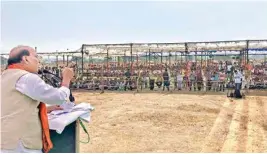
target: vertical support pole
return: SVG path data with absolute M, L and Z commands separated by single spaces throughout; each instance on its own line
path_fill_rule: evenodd
M 188 45 L 189 44 L 185 43 L 185 60 L 187 63 L 188 60 L 188 56 L 187 58 L 188 54 Z
M 206 56 L 205 54 L 206 58 L 206 68 L 208 65 L 208 51 L 206 51 Z
M 81 49 L 82 53 L 82 74 L 83 76 L 84 66 L 84 45 L 82 45 L 82 51 Z M 79 68 L 79 67 L 78 66 L 78 68 Z
M 63 55 L 63 64 L 65 64 L 65 55 Z
M 175 51 L 175 63 L 177 63 L 177 51 Z
M 132 52 L 132 48 L 133 44 L 131 42 L 130 46 L 130 50 L 131 58 L 131 72 L 133 75 L 133 58 L 132 55 L 133 57 Z
M 203 52 L 201 50 L 201 69 L 202 67 L 203 58 L 202 60 L 203 55 Z
M 243 53 L 245 53 L 241 50 L 240 49 L 239 58 L 239 66 L 242 66 L 243 57 Z
M 124 51 L 123 66 L 123 70 L 125 67 L 125 65 L 126 61 L 125 63 L 126 59 L 126 51 Z
M 57 55 L 56 56 L 56 67 L 58 67 L 58 51 L 56 50 Z
M 155 52 L 152 52 L 153 58 L 153 62 L 155 65 L 155 61 L 156 57 Z
M 151 53 L 150 52 L 150 48 L 149 51 L 149 66 L 150 68 L 150 63 L 151 59 L 150 55 Z
M 109 72 L 109 51 L 108 53 L 109 49 L 107 49 L 106 58 L 107 59 L 106 62 L 106 67 Z
M 137 69 L 139 69 L 139 62 L 138 51 L 136 54 L 137 65 Z
M 168 56 L 170 55 L 166 56 L 165 57 L 165 65 L 167 65 L 168 60 Z
M 182 56 L 183 58 L 183 52 L 180 52 L 180 61 L 182 65 L 183 60 Z
M 87 71 L 86 75 L 87 81 L 89 78 L 89 69 L 85 70 Z
M 171 65 L 171 54 L 169 50 L 169 65 Z
M 101 89 L 101 93 L 105 92 L 104 91 L 104 62 L 101 66 L 101 75 L 100 86 L 101 84 L 102 88 L 99 89 Z
M 163 50 L 161 50 L 161 65 L 162 65 L 163 62 Z M 163 70 L 162 66 L 161 67 L 161 72 L 163 72 Z
M 197 52 L 195 52 L 195 61 L 197 67 Z
M 147 51 L 146 54 L 146 67 L 147 65 L 147 60 L 148 62 L 147 57 Z
M 249 61 L 249 40 L 247 40 L 246 43 L 246 63 L 250 62 Z
M 163 51 L 161 51 L 161 63 L 163 63 Z
M 117 56 L 117 68 L 120 64 L 120 58 L 121 57 Z
M 243 53 L 243 58 L 244 56 L 243 60 L 243 64 L 246 65 L 247 63 L 247 50 L 244 50 Z
M 69 62 L 69 60 L 68 62 L 69 58 L 68 60 L 69 56 L 68 54 L 67 57 L 67 67 Z M 67 53 L 68 51 L 70 49 L 67 49 Z
M 67 55 L 67 65 L 68 67 L 69 59 L 69 55 Z
M 76 65 L 76 69 L 77 67 L 76 73 L 79 73 L 78 61 L 77 57 L 75 57 Z
M 88 67 L 91 71 L 91 57 L 89 53 L 90 51 L 88 49 L 88 66 L 90 67 Z

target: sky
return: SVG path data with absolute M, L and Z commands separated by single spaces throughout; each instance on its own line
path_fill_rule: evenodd
M 94 1 L 29 1 L 25 2 L 19 1 L 1 1 L 1 53 L 7 53 L 12 48 L 18 45 L 28 45 L 33 47 L 37 47 L 37 52 L 50 52 L 72 50 L 79 49 L 83 44 L 104 43 L 126 43 L 171 42 L 200 41 L 235 40 L 236 39 L 267 39 L 267 1 L 171 1 L 167 2 L 163 1 L 148 1 L 144 2 L 138 1 L 102 1 L 98 2 Z

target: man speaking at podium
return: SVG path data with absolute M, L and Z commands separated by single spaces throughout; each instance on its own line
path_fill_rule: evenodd
M 69 86 L 70 82 L 74 75 L 72 68 L 63 68 L 62 75 L 63 79 L 60 88 L 55 88 L 47 84 L 37 75 L 39 62 L 37 54 L 34 49 L 28 46 L 19 46 L 14 48 L 10 52 L 8 62 L 8 66 L 6 70 L 2 72 L 1 79 L 1 84 L 2 88 L 1 93 L 1 152 L 22 153 L 38 153 L 47 152 L 54 147 L 50 139 L 47 111 L 50 111 L 57 108 L 53 107 L 47 108 L 44 103 L 51 105 L 60 105 L 68 99 L 70 94 Z

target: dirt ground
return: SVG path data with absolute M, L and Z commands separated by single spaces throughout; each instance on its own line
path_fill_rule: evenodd
M 92 121 L 87 126 L 91 138 L 90 143 L 86 144 L 80 143 L 80 152 L 267 152 L 267 96 L 250 96 L 242 100 L 231 100 L 222 95 L 202 95 L 149 93 L 136 94 L 130 93 L 103 93 L 105 94 L 82 92 L 74 92 L 77 102 L 90 102 L 95 108 L 91 115 Z M 86 139 L 85 133 L 81 129 L 80 134 L 81 141 Z

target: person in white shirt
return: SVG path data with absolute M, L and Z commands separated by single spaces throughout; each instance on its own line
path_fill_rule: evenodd
M 203 91 L 207 92 L 205 91 L 207 91 L 207 87 L 208 83 L 207 84 L 208 81 L 207 76 L 207 72 L 206 67 L 202 67 L 204 68 L 201 68 L 201 72 L 203 81 Z
M 226 65 L 226 70 L 227 68 L 226 74 L 227 72 L 227 78 L 229 78 L 231 76 L 233 67 L 231 64 L 227 62 Z
M 124 82 L 123 83 L 121 80 L 119 89 L 120 91 L 123 90 L 124 85 L 125 86 Z
M 42 119 L 39 119 L 38 110 L 40 102 L 42 102 L 51 105 L 60 105 L 66 101 L 69 97 L 70 93 L 69 87 L 71 79 L 73 78 L 74 74 L 71 68 L 63 68 L 62 75 L 63 79 L 60 88 L 55 88 L 47 84 L 37 75 L 39 62 L 37 54 L 35 50 L 28 46 L 17 46 L 10 51 L 8 62 L 8 69 L 2 72 L 1 79 L 1 85 L 6 88 L 1 90 L 1 110 L 2 108 L 1 117 L 1 153 L 20 153 L 27 152 L 42 153 Z M 51 106 L 46 109 L 49 112 L 58 108 L 58 106 Z
M 264 68 L 264 75 L 267 75 L 267 68 Z
M 241 88 L 242 78 L 242 74 L 236 70 L 235 69 L 234 77 L 235 85 L 236 89 L 240 90 Z
M 177 86 L 178 90 L 182 90 L 183 77 L 181 73 L 181 72 L 178 71 L 177 76 Z
M 242 69 L 240 73 L 241 77 L 241 89 L 244 90 L 246 85 L 246 82 L 245 73 Z
M 242 74 L 236 70 L 234 72 L 234 78 L 235 86 L 235 90 L 234 94 L 235 92 L 235 97 L 238 98 L 242 98 L 240 90 L 241 90 L 242 78 Z

